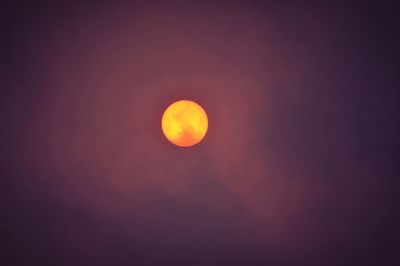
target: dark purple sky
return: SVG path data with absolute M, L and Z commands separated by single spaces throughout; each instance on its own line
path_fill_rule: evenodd
M 343 5 L 284 3 L 278 1 L 269 4 L 251 1 L 198 4 L 187 0 L 185 4 L 87 4 L 65 1 L 57 4 L 10 4 L 3 7 L 2 49 L 5 53 L 1 73 L 0 116 L 2 128 L 0 196 L 0 265 L 184 265 L 188 266 L 327 265 L 399 265 L 398 190 L 399 182 L 398 127 L 399 88 L 395 56 L 400 45 L 395 39 L 395 8 L 387 3 Z M 178 99 L 191 99 L 202 105 L 209 115 L 209 132 L 201 143 L 191 148 L 175 147 L 164 138 L 160 126 L 162 113 L 169 104 Z

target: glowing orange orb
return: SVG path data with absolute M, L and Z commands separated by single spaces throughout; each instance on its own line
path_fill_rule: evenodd
M 200 142 L 205 137 L 208 127 L 208 120 L 207 115 L 203 108 L 198 104 L 192 101 L 186 100 L 181 100 L 170 105 L 164 112 L 161 123 L 164 134 L 169 141 L 174 144 L 181 147 L 187 147 L 192 146 Z

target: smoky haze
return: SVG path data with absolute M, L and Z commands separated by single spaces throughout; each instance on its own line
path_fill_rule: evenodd
M 368 4 L 363 10 L 349 5 L 243 3 L 194 4 L 98 4 L 94 5 L 63 3 L 41 6 L 31 4 L 9 7 L 14 12 L 6 16 L 10 44 L 7 48 L 8 71 L 1 94 L 1 116 L 3 123 L 1 225 L 5 230 L 1 240 L 0 264 L 9 265 L 365 265 L 394 265 L 397 260 L 395 240 L 398 236 L 395 202 L 398 172 L 396 165 L 397 149 L 392 141 L 398 134 L 394 112 L 398 103 L 391 61 L 394 33 L 392 7 L 381 8 L 378 16 Z M 161 132 L 161 116 L 167 106 L 179 99 L 191 99 L 202 105 L 208 114 L 209 129 L 204 141 L 190 148 L 179 148 L 168 142 Z

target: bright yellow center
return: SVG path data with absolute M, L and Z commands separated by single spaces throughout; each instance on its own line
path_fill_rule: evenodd
M 165 111 L 162 118 L 162 129 L 167 139 L 177 146 L 186 147 L 192 146 L 200 142 L 206 134 L 208 127 L 208 120 L 207 115 L 203 108 L 195 102 L 187 100 L 181 100 L 170 105 Z

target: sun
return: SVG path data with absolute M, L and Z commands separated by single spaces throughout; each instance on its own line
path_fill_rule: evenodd
M 175 102 L 168 107 L 163 114 L 161 124 L 163 133 L 170 142 L 181 147 L 190 147 L 200 142 L 206 135 L 208 128 L 208 118 L 204 109 L 198 104 L 189 100 L 182 100 Z

